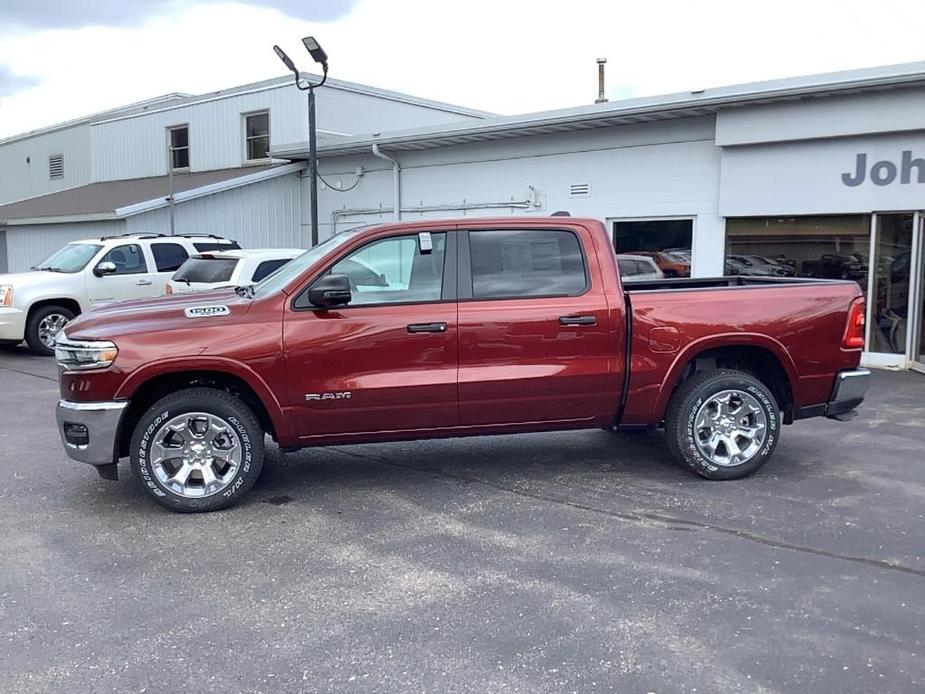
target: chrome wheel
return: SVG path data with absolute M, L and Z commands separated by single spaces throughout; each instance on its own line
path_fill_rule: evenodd
M 702 455 L 718 466 L 731 467 L 743 464 L 755 456 L 761 448 L 765 440 L 767 428 L 767 415 L 757 399 L 747 392 L 740 390 L 723 390 L 707 398 L 697 411 L 694 421 L 694 436 L 696 445 Z
M 55 313 L 51 313 L 43 318 L 39 323 L 37 332 L 40 341 L 43 346 L 50 350 L 54 350 L 56 337 L 61 329 L 69 322 L 69 318 L 63 314 Z
M 154 436 L 150 451 L 152 469 L 159 482 L 170 491 L 185 498 L 199 498 L 214 495 L 224 490 L 234 479 L 240 467 L 242 458 L 242 446 L 238 434 L 226 420 L 213 414 L 194 412 L 175 416 L 158 429 Z

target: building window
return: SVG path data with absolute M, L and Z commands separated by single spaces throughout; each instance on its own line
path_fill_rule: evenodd
M 258 161 L 267 159 L 269 155 L 270 138 L 269 125 L 269 112 L 262 112 L 245 116 L 245 144 L 247 161 Z
M 187 125 L 174 127 L 168 129 L 170 156 L 170 163 L 173 170 L 188 169 L 190 165 L 189 150 L 189 129 Z
M 64 179 L 64 162 L 63 153 L 49 156 L 49 179 L 53 180 Z
M 729 218 L 726 222 L 726 247 L 725 274 L 749 276 L 797 276 L 855 280 L 866 292 L 870 238 L 870 217 L 866 215 L 757 218 Z
M 693 219 L 657 219 L 655 220 L 640 220 L 612 221 L 612 227 L 614 247 L 618 255 L 644 256 L 652 259 L 665 277 L 689 277 L 691 273 L 693 225 Z

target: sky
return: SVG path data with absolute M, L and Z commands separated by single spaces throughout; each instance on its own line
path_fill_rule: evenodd
M 611 100 L 821 72 L 925 60 L 925 1 L 785 0 L 774 1 L 648 0 L 641 2 L 570 0 L 240 0 L 0 0 L 0 138 L 171 92 L 202 93 L 287 74 L 271 49 L 278 42 L 306 72 L 315 68 L 299 39 L 314 34 L 330 56 L 330 76 L 498 113 L 513 114 L 593 103 L 597 95 L 597 57 L 607 57 L 607 93 Z

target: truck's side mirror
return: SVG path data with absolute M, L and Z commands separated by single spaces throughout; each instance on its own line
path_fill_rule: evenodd
M 330 308 L 349 304 L 352 299 L 350 280 L 346 275 L 336 274 L 331 274 L 316 281 L 308 290 L 308 300 L 314 306 L 322 308 Z
M 94 269 L 94 274 L 99 277 L 107 275 L 114 274 L 117 270 L 115 263 L 110 261 L 101 261 Z

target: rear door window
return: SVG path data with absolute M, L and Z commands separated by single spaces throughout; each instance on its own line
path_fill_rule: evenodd
M 498 299 L 543 296 L 576 296 L 584 293 L 588 286 L 588 277 L 579 240 L 574 233 L 562 230 L 490 230 L 469 232 L 469 246 L 471 262 L 472 296 L 477 299 Z
M 189 256 L 186 250 L 182 245 L 174 243 L 153 243 L 151 248 L 155 263 L 157 272 L 172 272 L 178 269 Z
M 240 260 L 235 258 L 189 258 L 171 279 L 175 281 L 184 281 L 188 283 L 213 283 L 228 282 Z

